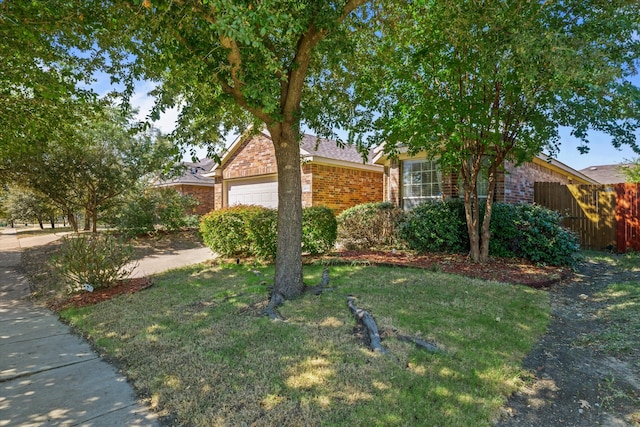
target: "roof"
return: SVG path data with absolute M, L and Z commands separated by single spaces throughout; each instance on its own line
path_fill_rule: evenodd
M 341 166 L 378 171 L 382 171 L 381 167 L 373 162 L 373 150 L 370 151 L 367 160 L 365 161 L 354 145 L 346 144 L 341 148 L 336 141 L 308 134 L 304 134 L 300 143 L 300 149 L 301 157 L 306 161 L 311 162 L 331 164 Z M 217 176 L 224 165 L 228 160 L 242 145 L 246 141 L 247 137 L 251 137 L 250 128 L 246 132 L 238 136 L 234 142 L 230 145 L 222 157 L 220 164 L 214 164 L 207 176 Z M 271 135 L 266 128 L 259 133 L 271 139 Z
M 365 161 L 354 145 L 345 145 L 341 148 L 336 141 L 322 138 L 304 133 L 301 143 L 301 155 L 304 157 L 313 156 L 317 156 L 329 159 L 345 161 L 363 164 L 373 164 L 373 156 L 370 151 L 366 163 Z
M 630 165 L 618 164 L 612 165 L 597 165 L 588 167 L 581 170 L 582 173 L 602 184 L 610 184 L 623 183 L 627 181 L 626 176 L 619 170 L 623 167 L 627 167 Z
M 182 162 L 181 165 L 184 169 L 182 175 L 171 179 L 159 182 L 156 186 L 169 186 L 184 185 L 207 186 L 213 186 L 214 182 L 211 178 L 203 175 L 210 171 L 211 171 L 216 162 L 212 159 L 204 158 L 196 162 Z

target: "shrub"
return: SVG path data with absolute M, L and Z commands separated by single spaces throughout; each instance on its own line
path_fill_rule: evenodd
M 318 207 L 309 207 L 303 209 L 302 228 L 302 235 L 303 251 L 313 254 L 317 254 L 331 250 L 334 246 L 337 238 L 337 220 L 332 210 L 326 207 L 316 206 Z
M 404 216 L 404 212 L 400 209 L 396 207 L 390 202 L 379 202 L 362 204 L 349 208 L 337 216 L 338 226 L 338 239 L 345 247 L 352 248 L 368 248 L 382 246 L 394 245 L 397 240 L 397 226 Z
M 213 211 L 203 216 L 200 223 L 200 231 L 202 235 L 204 243 L 213 251 L 223 256 L 248 256 L 253 255 L 252 248 L 252 237 L 250 233 L 250 225 L 253 217 L 259 215 L 260 211 L 266 209 L 259 206 L 254 206 L 238 205 Z
M 400 237 L 405 240 L 410 248 L 423 252 L 460 252 L 469 249 L 468 233 L 465 218 L 463 201 L 456 199 L 444 201 L 425 202 L 418 205 L 412 210 L 408 212 L 400 225 Z
M 262 259 L 271 260 L 275 258 L 277 250 L 277 210 L 256 206 L 235 206 L 214 211 L 202 217 L 200 228 L 204 243 L 215 252 L 223 256 L 255 256 Z M 302 241 L 304 250 L 314 254 L 323 252 L 331 249 L 335 243 L 337 232 L 337 224 L 334 214 L 330 209 L 322 207 L 303 208 L 303 218 Z
M 189 226 L 189 218 L 194 215 L 188 215 L 199 202 L 196 198 L 190 195 L 184 195 L 172 188 L 163 188 L 159 189 L 155 189 L 150 196 L 154 199 L 156 218 L 157 216 L 157 224 L 169 231 L 175 231 Z
M 156 227 L 161 227 L 169 231 L 174 231 L 193 225 L 193 215 L 186 214 L 199 203 L 193 196 L 181 194 L 173 188 L 161 188 L 146 192 L 128 201 L 123 207 L 116 221 L 116 227 L 127 236 L 135 236 L 155 231 Z
M 59 253 L 52 259 L 57 270 L 73 284 L 72 289 L 78 290 L 85 284 L 91 285 L 95 289 L 105 288 L 113 285 L 119 280 L 126 278 L 136 266 L 131 264 L 134 252 L 132 246 L 113 236 L 109 235 L 84 234 L 76 237 L 64 237 Z
M 277 210 L 273 209 L 263 208 L 258 212 L 249 218 L 249 228 L 248 232 L 251 243 L 251 252 L 260 259 L 267 260 L 271 260 L 275 259 L 277 250 Z
M 562 217 L 559 213 L 539 205 L 494 203 L 491 224 L 490 254 L 495 256 L 524 258 L 536 262 L 554 265 L 574 265 L 579 248 L 578 239 L 575 234 L 561 226 Z

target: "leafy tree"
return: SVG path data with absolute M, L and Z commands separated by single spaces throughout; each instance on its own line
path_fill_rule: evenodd
M 636 183 L 640 183 L 640 157 L 634 159 L 628 160 L 622 165 L 619 166 L 619 170 L 626 178 L 627 182 Z
M 359 83 L 364 94 L 375 93 L 371 85 L 384 90 L 384 96 L 371 102 L 380 110 L 377 137 L 388 142 L 387 149 L 393 155 L 398 143 L 407 145 L 411 153 L 425 151 L 438 161 L 445 172 L 457 174 L 464 190 L 466 220 L 471 245 L 470 256 L 475 261 L 486 261 L 489 252 L 490 224 L 497 174 L 507 159 L 519 163 L 532 159 L 545 148 L 554 154 L 559 144 L 559 126 L 570 126 L 574 135 L 584 140 L 583 150 L 588 150 L 588 129 L 608 132 L 615 147 L 627 144 L 640 153 L 635 134 L 640 118 L 640 91 L 626 80 L 636 72 L 640 50 L 640 2 L 627 0 L 607 2 L 575 0 L 556 2 L 544 1 L 540 2 L 487 0 L 481 4 L 471 1 L 432 0 L 389 4 L 383 17 L 384 29 L 370 40 L 378 42 L 375 63 Z M 482 173 L 489 177 L 489 189 L 485 216 L 481 219 L 477 189 L 478 178 Z M 370 45 L 364 50 L 365 54 L 375 53 Z
M 93 231 L 96 231 L 99 213 L 108 209 L 119 200 L 118 196 L 132 189 L 136 182 L 164 169 L 174 157 L 175 149 L 155 130 L 138 133 L 131 127 L 127 118 L 122 116 L 116 110 L 106 109 L 99 120 L 94 116 L 79 123 L 71 135 L 72 141 L 49 141 L 46 149 L 38 155 L 18 156 L 3 160 L 4 167 L 14 182 L 18 182 L 38 193 L 46 196 L 64 212 L 74 230 L 78 230 L 75 213 L 84 209 L 86 217 L 92 219 Z
M 299 142 L 301 121 L 323 136 L 333 136 L 332 126 L 349 118 L 354 112 L 350 105 L 339 107 L 336 102 L 320 102 L 318 95 L 328 99 L 339 92 L 335 87 L 329 92 L 320 90 L 328 79 L 327 65 L 337 65 L 348 47 L 350 33 L 356 28 L 354 22 L 365 19 L 366 8 L 359 8 L 366 0 L 321 1 L 305 0 L 297 2 L 270 0 L 261 2 L 217 0 L 203 2 L 189 0 L 165 1 L 146 0 L 132 3 L 86 1 L 90 22 L 103 18 L 101 33 L 96 33 L 100 46 L 131 52 L 132 63 L 131 73 L 162 82 L 154 93 L 158 102 L 152 116 L 156 116 L 165 108 L 180 105 L 182 109 L 174 138 L 181 144 L 206 143 L 212 147 L 223 142 L 227 129 L 242 129 L 251 122 L 256 132 L 265 127 L 270 132 L 276 153 L 279 185 L 278 242 L 274 293 L 290 299 L 303 291 L 301 247 L 302 219 Z M 333 107 L 336 115 L 328 117 Z
M 43 223 L 45 220 L 49 220 L 52 227 L 55 227 L 55 218 L 58 210 L 49 200 L 41 195 L 27 189 L 17 188 L 10 188 L 2 202 L 2 207 L 8 221 L 12 223 L 19 220 L 26 221 L 31 221 L 36 220 L 39 224 L 40 228 L 44 228 Z

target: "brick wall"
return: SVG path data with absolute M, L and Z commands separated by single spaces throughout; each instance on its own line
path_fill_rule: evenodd
M 304 173 L 312 177 L 311 189 L 313 206 L 325 206 L 335 210 L 336 214 L 355 205 L 368 202 L 378 202 L 383 200 L 383 172 L 367 171 L 334 166 L 315 164 L 309 164 L 304 166 L 308 171 Z
M 223 189 L 222 178 L 218 177 L 215 177 L 214 192 L 214 209 L 221 209 L 223 206 Z
M 534 182 L 556 182 L 564 184 L 570 183 L 568 178 L 561 174 L 552 171 L 542 165 L 531 163 L 524 163 L 516 168 L 512 162 L 505 162 L 504 191 L 504 201 L 508 203 L 516 203 L 520 202 L 533 203 L 534 199 Z
M 391 160 L 389 165 L 384 167 L 384 179 L 383 200 L 392 202 L 396 206 L 400 206 L 400 168 L 399 161 L 395 160 Z
M 191 195 L 200 201 L 199 205 L 195 207 L 193 213 L 199 215 L 203 215 L 214 209 L 214 187 L 186 185 L 180 185 L 175 187 L 178 192 L 183 195 Z
M 313 176 L 312 178 L 313 170 L 311 164 L 304 164 L 301 171 L 302 199 L 302 204 L 303 208 L 313 206 Z
M 277 173 L 277 167 L 274 147 L 272 141 L 260 133 L 251 137 L 244 141 L 241 145 L 226 163 L 223 172 L 223 179 L 246 177 Z

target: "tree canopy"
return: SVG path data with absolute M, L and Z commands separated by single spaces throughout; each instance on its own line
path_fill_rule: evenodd
M 393 154 L 401 143 L 413 153 L 424 151 L 432 158 L 436 158 L 444 171 L 458 175 L 463 187 L 472 259 L 483 262 L 488 256 L 489 224 L 497 174 L 506 159 L 519 164 L 546 150 L 553 153 L 558 150 L 560 126 L 569 126 L 588 148 L 588 129 L 609 133 L 616 148 L 625 143 L 640 152 L 635 133 L 640 126 L 640 91 L 625 79 L 636 73 L 640 51 L 640 4 L 635 1 L 584 1 L 540 2 L 486 0 L 481 5 L 473 1 L 430 0 L 388 5 L 370 78 L 362 82 L 380 88 L 381 98 L 372 100 L 382 112 L 376 123 L 378 140 L 387 141 L 386 150 Z M 488 176 L 489 190 L 480 240 L 480 202 L 477 192 L 477 182 L 481 172 Z M 369 87 L 365 87 L 365 93 L 376 93 Z

